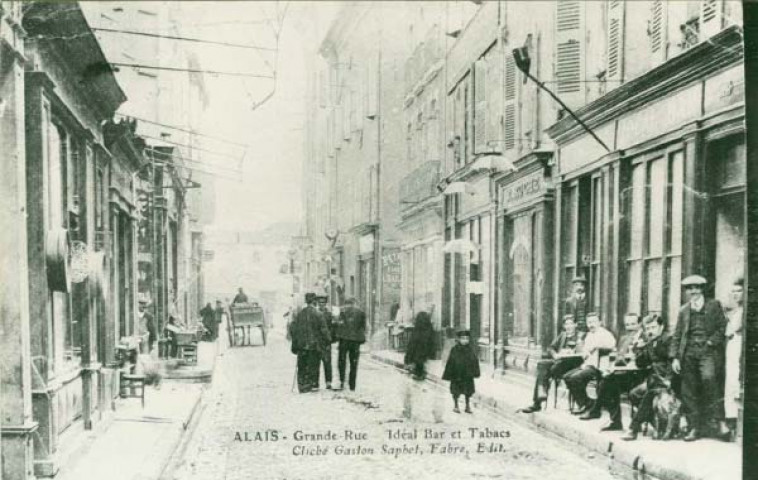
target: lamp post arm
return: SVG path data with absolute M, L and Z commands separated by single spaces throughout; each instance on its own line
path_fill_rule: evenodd
M 586 131 L 601 145 L 605 148 L 606 151 L 610 153 L 611 149 L 598 137 L 592 129 L 588 126 L 575 114 L 571 108 L 570 108 L 555 94 L 543 83 L 529 73 L 522 70 L 523 73 L 530 79 L 536 83 L 539 87 L 545 91 L 567 111 L 583 128 Z

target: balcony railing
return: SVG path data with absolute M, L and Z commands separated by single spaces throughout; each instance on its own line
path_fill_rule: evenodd
M 400 199 L 401 207 L 417 203 L 437 194 L 436 187 L 440 179 L 440 161 L 435 160 L 426 162 L 405 176 L 400 183 Z

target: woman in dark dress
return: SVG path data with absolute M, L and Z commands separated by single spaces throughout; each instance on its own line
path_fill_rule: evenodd
M 433 358 L 436 352 L 434 331 L 432 326 L 430 314 L 426 312 L 419 312 L 416 316 L 412 334 L 407 346 L 404 363 L 412 367 L 413 376 L 415 380 L 424 380 L 426 376 L 425 365 L 426 361 Z
M 458 331 L 456 344 L 450 351 L 443 375 L 443 380 L 450 381 L 450 392 L 453 397 L 454 403 L 454 412 L 459 414 L 458 400 L 461 394 L 465 397 L 466 406 L 465 413 L 472 413 L 470 406 L 470 397 L 474 394 L 475 390 L 474 378 L 480 377 L 480 371 L 478 358 L 469 344 L 469 331 Z

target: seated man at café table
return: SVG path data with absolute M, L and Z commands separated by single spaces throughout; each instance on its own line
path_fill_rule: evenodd
M 565 382 L 579 408 L 571 413 L 578 414 L 585 413 L 591 406 L 591 402 L 586 392 L 587 385 L 591 380 L 600 378 L 600 372 L 598 368 L 601 351 L 610 352 L 616 347 L 616 340 L 612 333 L 600 324 L 600 316 L 596 313 L 589 313 L 586 318 L 588 331 L 581 349 L 583 361 L 581 366 L 567 373 L 564 377 Z
M 597 389 L 597 400 L 591 409 L 581 417 L 582 421 L 600 418 L 603 406 L 609 413 L 611 422 L 600 430 L 603 431 L 615 431 L 622 430 L 620 403 L 620 396 L 622 392 L 627 391 L 642 382 L 644 378 L 635 364 L 636 355 L 641 350 L 645 343 L 644 338 L 644 328 L 641 328 L 640 319 L 637 314 L 631 313 L 624 317 L 625 332 L 619 340 L 617 351 L 611 353 L 609 358 L 613 361 L 606 370 L 601 370 L 602 376 Z
M 551 358 L 540 360 L 537 364 L 537 376 L 534 388 L 532 405 L 519 411 L 529 413 L 540 411 L 542 402 L 546 401 L 551 380 L 558 381 L 564 374 L 580 365 L 582 361 L 581 356 L 576 354 L 577 348 L 584 337 L 584 333 L 577 331 L 574 316 L 569 314 L 564 316 L 563 323 L 563 330 L 552 343 L 547 352 Z
M 672 375 L 669 347 L 672 339 L 664 332 L 663 318 L 656 314 L 646 316 L 643 321 L 647 342 L 636 358 L 636 364 L 641 369 L 648 369 L 648 373 L 645 381 L 633 389 L 630 394 L 630 400 L 639 407 L 632 420 L 629 433 L 623 439 L 627 441 L 635 440 L 643 424 L 651 420 L 653 413 L 653 400 L 660 389 L 665 388 L 665 382 L 670 382 Z

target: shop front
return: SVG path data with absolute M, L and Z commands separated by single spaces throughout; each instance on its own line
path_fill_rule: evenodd
M 553 199 L 548 162 L 553 154 L 549 152 L 535 152 L 517 162 L 518 170 L 514 173 L 495 177 L 497 193 L 497 232 L 496 236 L 497 292 L 497 320 L 492 337 L 495 344 L 495 368 L 533 368 L 552 338 L 555 330 L 552 308 L 552 290 L 551 286 L 553 262 L 551 245 L 553 240 Z
M 673 330 L 682 300 L 681 277 L 697 273 L 709 279 L 712 294 L 728 307 L 730 286 L 745 272 L 745 171 L 744 86 L 740 35 L 731 27 L 680 56 L 627 83 L 577 112 L 614 151 L 607 153 L 571 120 L 562 120 L 547 130 L 559 146 L 560 183 L 557 190 L 560 223 L 556 246 L 557 257 L 556 298 L 566 297 L 572 277 L 583 274 L 588 280 L 588 307 L 600 313 L 605 324 L 618 334 L 625 313 L 661 313 Z M 559 301 L 553 306 L 557 314 L 562 314 Z

